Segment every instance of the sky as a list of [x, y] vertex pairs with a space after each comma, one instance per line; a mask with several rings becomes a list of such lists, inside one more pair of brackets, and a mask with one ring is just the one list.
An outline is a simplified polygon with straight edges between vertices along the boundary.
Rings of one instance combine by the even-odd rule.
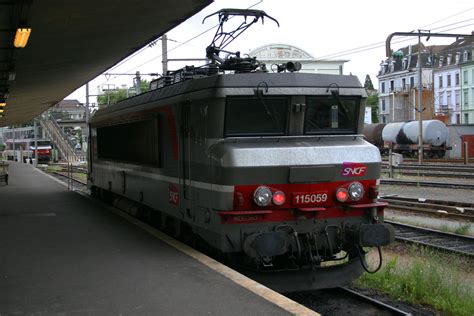
[[[428, 1], [400, 0], [396, 1], [376, 0], [363, 0], [359, 1], [341, 0], [326, 1], [304, 0], [285, 1], [281, 0], [215, 0], [212, 4], [168, 33], [168, 58], [205, 58], [205, 49], [212, 41], [218, 20], [216, 16], [210, 17], [202, 24], [204, 17], [223, 8], [250, 8], [262, 10], [279, 21], [280, 27], [267, 18], [263, 26], [260, 22], [251, 27], [225, 49], [244, 53], [261, 46], [274, 43], [288, 44], [301, 48], [317, 59], [349, 60], [344, 66], [344, 74], [356, 74], [363, 85], [367, 73], [371, 78], [376, 88], [378, 82], [376, 78], [381, 62], [385, 57], [385, 40], [392, 32], [409, 32], [421, 29], [439, 33], [471, 34], [474, 29], [474, 5], [473, 1], [457, 0], [446, 1], [434, 0]], [[112, 73], [161, 73], [161, 41], [157, 41], [156, 46], [147, 46], [106, 72]], [[120, 86], [124, 84], [132, 86], [132, 76], [108, 76], [102, 75], [90, 81], [90, 95], [98, 94], [98, 86], [109, 85]], [[417, 37], [409, 38], [394, 37], [392, 41], [392, 48], [396, 49], [418, 42]], [[85, 87], [81, 87], [66, 99], [77, 99], [85, 104]], [[187, 64], [198, 66], [199, 62], [170, 62], [168, 66], [169, 70], [179, 69]], [[432, 38], [424, 45], [436, 45], [447, 44], [453, 40]], [[228, 30], [237, 22], [236, 18], [229, 21]], [[144, 79], [151, 80], [150, 76], [143, 76]], [[96, 102], [93, 96], [89, 102]]]

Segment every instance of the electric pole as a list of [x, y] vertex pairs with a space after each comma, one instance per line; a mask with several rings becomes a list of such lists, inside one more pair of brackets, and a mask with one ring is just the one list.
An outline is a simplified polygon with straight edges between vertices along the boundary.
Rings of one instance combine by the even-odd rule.
[[418, 106], [419, 122], [419, 126], [418, 149], [418, 163], [421, 164], [423, 160], [423, 154], [424, 156], [423, 147], [423, 130], [422, 111], [423, 113], [422, 98], [423, 89], [422, 82], [422, 67], [421, 44], [421, 30], [418, 30], [418, 86]]
[[168, 66], [167, 49], [167, 35], [165, 34], [161, 37], [162, 45], [162, 60], [163, 76], [166, 76], [168, 70]]

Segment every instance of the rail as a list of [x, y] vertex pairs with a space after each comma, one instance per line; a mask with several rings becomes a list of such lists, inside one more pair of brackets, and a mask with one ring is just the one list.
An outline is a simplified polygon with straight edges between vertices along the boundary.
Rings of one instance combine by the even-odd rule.
[[389, 209], [412, 212], [421, 213], [438, 217], [459, 219], [474, 222], [474, 204], [468, 203], [452, 202], [423, 199], [423, 200], [411, 198], [392, 196], [380, 196], [379, 201], [390, 203], [387, 207]]
[[474, 189], [474, 184], [460, 183], [437, 182], [433, 181], [415, 180], [388, 179], [381, 179], [379, 183], [386, 185], [404, 185], [408, 186], [427, 187], [449, 188], [460, 189], [467, 189], [471, 190]]
[[395, 239], [406, 242], [421, 245], [443, 251], [452, 252], [463, 255], [463, 256], [474, 257], [474, 237], [467, 236], [444, 232], [431, 229], [414, 226], [386, 220], [385, 222], [391, 224], [395, 229]]

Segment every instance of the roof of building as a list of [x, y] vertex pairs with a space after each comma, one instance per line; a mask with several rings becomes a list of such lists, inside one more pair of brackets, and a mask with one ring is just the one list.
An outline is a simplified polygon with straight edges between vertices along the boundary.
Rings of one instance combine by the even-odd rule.
[[65, 99], [56, 104], [53, 108], [53, 109], [58, 110], [71, 110], [82, 109], [81, 104], [77, 99]]
[[[401, 52], [400, 58], [392, 57], [388, 58], [381, 62], [381, 67], [379, 73], [377, 77], [398, 72], [405, 71], [412, 69], [417, 67], [418, 57], [418, 50], [419, 45], [418, 44], [414, 45], [411, 45], [398, 49], [397, 52]], [[434, 56], [447, 47], [447, 45], [436, 45], [426, 46], [421, 43], [422, 68], [434, 68]]]
[[474, 47], [474, 38], [460, 38], [455, 41], [451, 44], [447, 46], [438, 53], [439, 57], [438, 62], [435, 66], [437, 68], [441, 68], [461, 64], [467, 62], [472, 61], [472, 50]]
[[[249, 56], [256, 57], [260, 60], [302, 60], [321, 61], [316, 59], [310, 54], [306, 51], [296, 46], [287, 44], [279, 43], [266, 44], [268, 45], [261, 46], [249, 52]], [[349, 60], [336, 60], [333, 59], [329, 60], [323, 60], [326, 62], [346, 62]]]

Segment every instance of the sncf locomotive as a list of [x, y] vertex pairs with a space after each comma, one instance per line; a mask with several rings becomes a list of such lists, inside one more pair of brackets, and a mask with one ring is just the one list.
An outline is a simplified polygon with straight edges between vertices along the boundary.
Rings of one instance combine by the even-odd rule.
[[153, 90], [98, 111], [90, 122], [91, 140], [89, 183], [93, 194], [112, 202], [119, 208], [149, 221], [174, 234], [208, 246], [250, 276], [277, 290], [289, 291], [339, 286], [348, 283], [367, 269], [363, 247], [379, 247], [389, 244], [393, 239], [393, 229], [382, 221], [385, 204], [377, 201], [377, 190], [381, 166], [379, 149], [362, 139], [362, 129], [366, 94], [358, 79], [352, 76], [298, 73], [299, 64], [290, 62], [272, 67], [273, 73], [253, 57], [241, 57], [238, 52], [221, 59], [218, 55], [227, 44], [224, 34], [235, 38], [233, 32], [223, 32], [223, 24], [231, 15], [251, 17], [251, 22], [241, 24], [247, 27], [266, 16], [263, 11], [252, 10], [225, 9], [218, 12], [220, 25], [212, 45], [206, 49], [211, 63], [202, 67], [188, 67], [172, 72], [152, 83]]

